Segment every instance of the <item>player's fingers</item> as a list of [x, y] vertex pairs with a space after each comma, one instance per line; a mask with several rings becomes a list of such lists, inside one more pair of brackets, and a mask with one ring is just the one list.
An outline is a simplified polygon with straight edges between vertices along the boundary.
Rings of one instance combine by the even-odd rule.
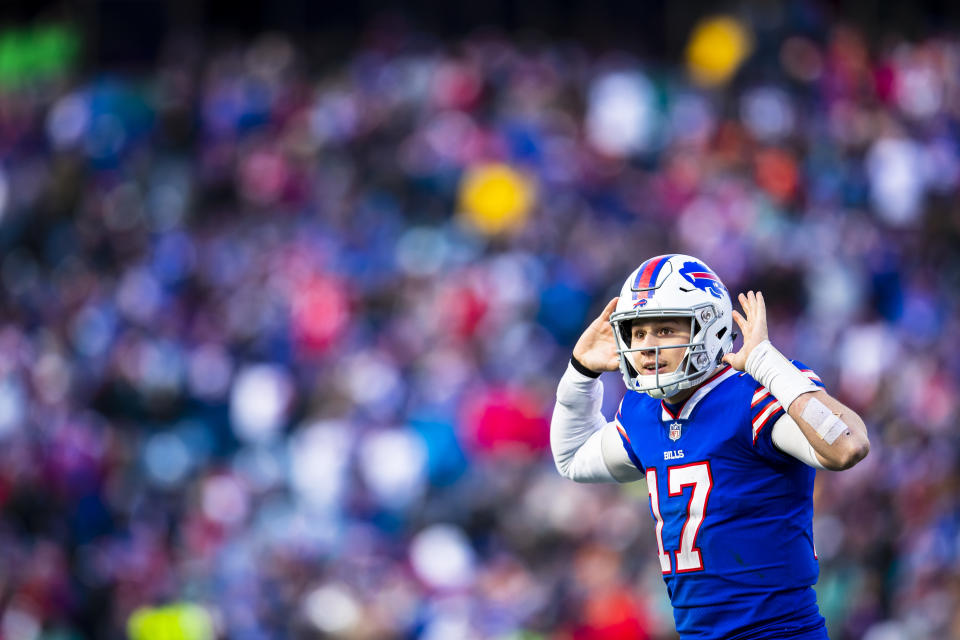
[[619, 297], [615, 297], [609, 301], [602, 312], [601, 316], [605, 321], [609, 319], [615, 309], [619, 299]]
[[744, 334], [746, 333], [746, 319], [737, 311], [733, 309], [732, 314], [733, 319]]
[[752, 307], [752, 315], [751, 319], [756, 321], [758, 317], [763, 311], [762, 302], [758, 296], [758, 292], [753, 292]]
[[745, 318], [751, 318], [754, 311], [754, 302], [753, 291], [748, 291], [743, 297], [742, 306]]

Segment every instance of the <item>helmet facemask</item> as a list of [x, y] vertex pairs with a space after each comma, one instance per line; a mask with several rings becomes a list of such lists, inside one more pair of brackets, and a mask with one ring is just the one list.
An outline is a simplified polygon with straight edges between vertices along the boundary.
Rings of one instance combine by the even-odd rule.
[[[645, 393], [657, 399], [671, 397], [681, 390], [693, 387], [703, 382], [720, 363], [724, 354], [731, 348], [733, 337], [720, 320], [717, 306], [710, 303], [703, 303], [690, 308], [635, 310], [612, 313], [610, 322], [613, 327], [621, 369], [627, 387], [632, 390]], [[665, 318], [688, 318], [690, 323], [690, 341], [681, 344], [631, 348], [631, 331], [634, 320]], [[685, 353], [676, 370], [662, 374], [658, 371], [649, 375], [640, 375], [633, 363], [631, 354], [642, 352], [652, 352], [656, 362], [660, 362], [661, 350], [684, 349]], [[710, 352], [715, 350], [716, 356], [711, 359]]]

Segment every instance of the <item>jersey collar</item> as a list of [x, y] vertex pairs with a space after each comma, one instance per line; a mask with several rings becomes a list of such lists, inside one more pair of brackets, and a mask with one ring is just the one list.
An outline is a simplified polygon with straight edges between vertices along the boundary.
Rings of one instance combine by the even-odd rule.
[[718, 371], [705, 382], [682, 404], [674, 411], [663, 399], [661, 402], [661, 419], [666, 422], [680, 419], [684, 420], [688, 418], [698, 403], [713, 389], [730, 377], [736, 374], [736, 370], [728, 365]]

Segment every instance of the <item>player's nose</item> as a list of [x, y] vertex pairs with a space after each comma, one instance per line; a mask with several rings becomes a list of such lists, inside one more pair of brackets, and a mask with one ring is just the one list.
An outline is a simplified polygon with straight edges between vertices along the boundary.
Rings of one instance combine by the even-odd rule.
[[658, 339], [650, 334], [646, 334], [641, 338], [634, 338], [634, 347], [643, 351], [653, 351], [656, 346], [658, 346]]

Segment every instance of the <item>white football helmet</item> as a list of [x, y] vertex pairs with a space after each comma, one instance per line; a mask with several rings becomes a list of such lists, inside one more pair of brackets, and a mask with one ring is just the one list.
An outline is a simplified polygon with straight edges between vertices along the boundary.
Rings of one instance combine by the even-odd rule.
[[[715, 274], [702, 261], [688, 255], [670, 254], [651, 258], [639, 266], [626, 280], [622, 288], [617, 306], [610, 319], [617, 345], [621, 371], [628, 389], [644, 392], [655, 398], [665, 398], [705, 381], [721, 362], [724, 355], [731, 350], [735, 335], [732, 330], [732, 303], [726, 288]], [[675, 371], [663, 374], [640, 375], [634, 366], [629, 354], [652, 349], [631, 349], [631, 326], [634, 320], [658, 317], [678, 317], [691, 319], [689, 343], [652, 348], [658, 361], [661, 349], [686, 349], [685, 356]]]

